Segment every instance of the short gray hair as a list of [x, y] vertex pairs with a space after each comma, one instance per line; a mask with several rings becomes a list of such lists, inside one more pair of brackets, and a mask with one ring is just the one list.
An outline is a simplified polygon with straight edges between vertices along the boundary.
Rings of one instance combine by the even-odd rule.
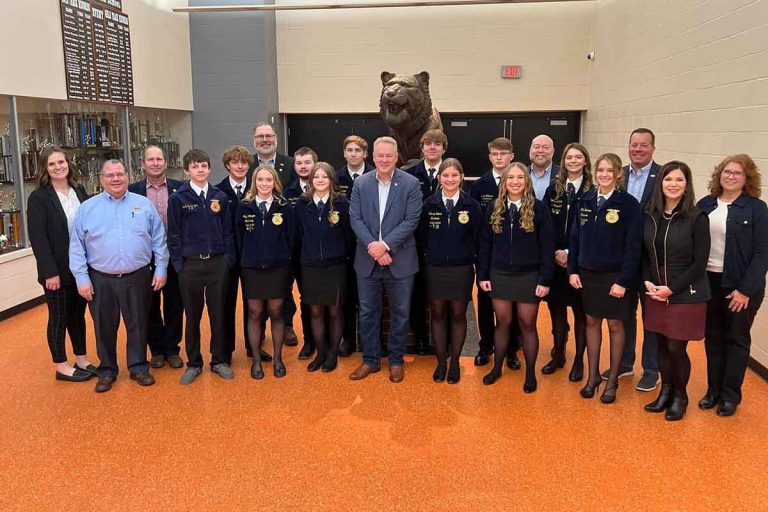
[[373, 147], [375, 152], [375, 150], [376, 146], [383, 143], [392, 144], [390, 145], [394, 146], [396, 153], [398, 149], [398, 145], [397, 142], [394, 138], [387, 136], [381, 136], [383, 137], [378, 137], [374, 142]]
[[125, 171], [125, 167], [123, 163], [120, 159], [108, 159], [102, 163], [99, 173], [101, 175], [103, 174], [104, 170], [107, 165], [118, 165], [122, 166], [124, 171]]

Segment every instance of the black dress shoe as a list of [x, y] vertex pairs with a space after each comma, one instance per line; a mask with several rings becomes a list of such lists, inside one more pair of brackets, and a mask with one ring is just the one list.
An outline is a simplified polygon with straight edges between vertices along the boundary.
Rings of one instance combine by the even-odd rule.
[[524, 384], [523, 389], [524, 393], [529, 394], [534, 393], [537, 389], [537, 382], [535, 378], [530, 381], [526, 380]]
[[448, 372], [447, 377], [447, 384], [457, 384], [460, 380], [460, 364], [451, 365]]
[[310, 359], [315, 351], [314, 344], [305, 341], [303, 346], [299, 353], [298, 358], [300, 360], [305, 360]]
[[100, 377], [95, 387], [95, 392], [100, 393], [106, 392], [110, 390], [112, 386], [116, 379], [113, 375], [108, 377]]
[[260, 357], [262, 362], [271, 362], [272, 360], [272, 356], [268, 353], [261, 349], [260, 350]]
[[170, 368], [175, 369], [179, 369], [183, 367], [184, 365], [183, 361], [180, 356], [177, 354], [175, 355], [171, 355], [167, 356], [167, 361]]
[[571, 370], [569, 374], [569, 381], [574, 382], [580, 382], [583, 378], [583, 368], [584, 370], [583, 362], [575, 361]]
[[75, 364], [75, 368], [89, 373], [94, 376], [98, 376], [98, 369], [95, 365], [91, 364], [88, 364], [85, 368], [78, 366], [80, 365]]
[[672, 395], [673, 389], [672, 385], [666, 384], [662, 384], [661, 390], [657, 398], [652, 402], [645, 405], [643, 410], [653, 413], [660, 413], [669, 407], [672, 401]]
[[613, 386], [607, 385], [600, 397], [600, 401], [605, 404], [611, 404], [615, 402], [618, 388], [619, 387], [618, 380]]
[[307, 367], [307, 371], [310, 372], [315, 372], [319, 370], [323, 364], [326, 358], [318, 354], [313, 361], [311, 361]]
[[706, 410], [714, 408], [719, 402], [720, 400], [719, 396], [712, 393], [708, 391], [701, 399], [698, 404], [698, 407], [701, 409]]
[[433, 381], [437, 383], [444, 382], [446, 378], [447, 368], [445, 364], [438, 364], [433, 374]]
[[350, 342], [345, 339], [343, 339], [339, 347], [338, 355], [342, 357], [347, 357], [351, 355], [354, 351], [352, 344], [352, 342]]
[[253, 362], [251, 367], [250, 374], [253, 379], [260, 380], [264, 378], [264, 373], [260, 362]]
[[498, 370], [494, 368], [492, 371], [483, 377], [483, 385], [491, 385], [495, 383], [499, 379], [501, 375], [501, 371], [499, 368]]
[[273, 362], [273, 373], [276, 378], [281, 378], [285, 377], [286, 373], [286, 369], [283, 363], [281, 362]]
[[425, 355], [427, 351], [427, 347], [428, 343], [426, 340], [422, 339], [417, 339], [415, 342], [414, 350], [416, 354], [421, 355]]
[[84, 382], [90, 380], [94, 375], [88, 371], [75, 367], [73, 375], [69, 376], [70, 375], [63, 374], [57, 371], [55, 375], [56, 380], [60, 381], [75, 382]]
[[153, 376], [148, 372], [143, 372], [139, 373], [130, 375], [130, 379], [138, 382], [142, 386], [150, 386], [155, 384], [155, 380]]
[[338, 360], [337, 355], [329, 355], [326, 359], [321, 368], [322, 372], [326, 373], [333, 372], [337, 368]]
[[720, 403], [717, 409], [716, 413], [718, 416], [725, 417], [731, 416], [735, 413], [737, 408], [737, 404], [730, 401], [725, 400]]
[[489, 362], [489, 353], [481, 349], [475, 357], [474, 360], [474, 365], [477, 366], [484, 366], [488, 364]]
[[687, 396], [674, 395], [665, 414], [665, 419], [668, 421], [677, 421], [681, 420], [684, 416], [687, 408], [688, 402]]
[[521, 364], [518, 358], [516, 353], [512, 353], [510, 356], [509, 354], [506, 361], [507, 363], [507, 367], [511, 370], [520, 370], [521, 368]]
[[565, 357], [553, 357], [547, 364], [543, 366], [541, 370], [542, 374], [549, 375], [555, 373], [557, 369], [563, 368], [565, 364]]

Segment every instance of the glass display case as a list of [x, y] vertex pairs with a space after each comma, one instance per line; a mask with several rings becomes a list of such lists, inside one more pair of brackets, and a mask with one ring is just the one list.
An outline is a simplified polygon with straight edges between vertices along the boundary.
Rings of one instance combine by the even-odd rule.
[[[160, 146], [164, 151], [168, 164], [169, 174], [173, 177], [181, 173], [182, 165], [181, 161], [183, 153], [179, 150], [185, 139], [191, 141], [191, 132], [185, 133], [190, 126], [187, 112], [136, 107], [130, 107], [129, 112], [129, 125], [131, 145], [131, 182], [143, 178], [143, 171], [141, 166], [144, 148], [148, 145]], [[185, 144], [185, 150], [189, 148]]]
[[21, 209], [20, 202], [16, 199], [19, 197], [18, 186], [13, 157], [11, 130], [10, 103], [10, 97], [0, 95], [0, 254], [24, 248], [21, 220]]

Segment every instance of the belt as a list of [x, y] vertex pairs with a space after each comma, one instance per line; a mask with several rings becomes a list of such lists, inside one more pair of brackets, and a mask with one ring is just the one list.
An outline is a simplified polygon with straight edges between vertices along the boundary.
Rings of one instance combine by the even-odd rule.
[[193, 260], [205, 260], [210, 259], [217, 256], [219, 256], [223, 253], [203, 253], [205, 254], [201, 254], [184, 256], [184, 259]]
[[88, 268], [98, 274], [104, 276], [114, 278], [120, 278], [129, 276], [149, 268], [149, 264], [142, 267], [133, 271], [120, 273], [116, 274], [99, 271], [91, 267]]

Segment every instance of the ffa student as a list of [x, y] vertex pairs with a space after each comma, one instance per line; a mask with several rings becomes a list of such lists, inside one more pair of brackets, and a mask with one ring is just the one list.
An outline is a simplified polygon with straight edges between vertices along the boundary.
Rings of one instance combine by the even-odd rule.
[[[343, 307], [346, 289], [346, 263], [354, 249], [355, 240], [349, 223], [349, 203], [339, 189], [333, 168], [325, 162], [318, 162], [308, 176], [309, 188], [299, 200], [294, 209], [296, 241], [300, 246], [300, 259], [303, 282], [301, 302], [309, 305], [311, 319], [312, 335], [317, 345], [317, 355], [307, 368], [312, 373], [321, 368], [325, 372], [332, 372], [336, 367], [343, 326]], [[325, 330], [325, 313], [327, 307], [330, 327], [327, 337]]]
[[168, 216], [168, 244], [171, 260], [179, 276], [179, 283], [186, 319], [185, 341], [188, 358], [188, 368], [180, 379], [183, 385], [191, 384], [202, 371], [203, 360], [200, 351], [200, 323], [204, 303], [207, 307], [211, 330], [210, 350], [212, 355], [211, 370], [227, 380], [235, 377], [228, 362], [230, 356], [225, 338], [224, 325], [224, 302], [229, 269], [235, 264], [235, 252], [228, 196], [207, 182], [210, 171], [210, 158], [203, 150], [193, 149], [183, 156], [184, 172], [191, 179], [169, 197]]
[[691, 369], [691, 364], [686, 350], [688, 341], [704, 339], [707, 302], [710, 292], [706, 269], [710, 248], [709, 222], [707, 216], [695, 206], [691, 170], [684, 162], [672, 161], [662, 167], [657, 177], [645, 217], [643, 236], [645, 257], [643, 264], [644, 291], [647, 297], [643, 309], [643, 329], [657, 334], [659, 365], [662, 383], [661, 392], [655, 401], [645, 406], [645, 411], [657, 413], [666, 411], [665, 420], [675, 421], [683, 418], [688, 404], [687, 387]]
[[596, 162], [595, 176], [597, 188], [586, 192], [579, 203], [578, 219], [571, 232], [568, 259], [569, 282], [575, 289], [582, 289], [582, 300], [587, 319], [587, 348], [589, 367], [589, 380], [580, 393], [585, 398], [592, 398], [601, 381], [599, 365], [602, 320], [607, 318], [610, 335], [610, 348], [611, 368], [606, 388], [600, 398], [603, 403], [614, 403], [618, 387], [618, 373], [625, 338], [624, 321], [629, 314], [629, 295], [626, 290], [637, 278], [641, 252], [642, 228], [642, 213], [638, 201], [628, 193], [617, 188], [622, 172], [621, 160], [617, 155], [610, 153], [599, 156]]
[[551, 374], [565, 365], [565, 347], [567, 342], [569, 329], [566, 308], [571, 307], [574, 319], [574, 334], [576, 349], [573, 365], [568, 379], [573, 382], [581, 381], [583, 377], [583, 358], [586, 347], [586, 317], [582, 304], [581, 293], [569, 285], [567, 270], [569, 231], [578, 219], [578, 202], [584, 194], [593, 187], [590, 158], [587, 149], [579, 143], [571, 143], [565, 147], [560, 167], [554, 181], [547, 190], [543, 201], [550, 213], [555, 231], [555, 270], [551, 291], [546, 297], [551, 318], [554, 346], [552, 352], [552, 358], [542, 369], [543, 375]]
[[710, 194], [699, 201], [698, 207], [708, 215], [711, 238], [711, 246], [707, 266], [712, 295], [707, 307], [705, 342], [707, 362], [708, 390], [699, 403], [700, 409], [711, 409], [718, 404], [717, 416], [733, 416], [742, 398], [741, 390], [749, 358], [751, 339], [750, 331], [756, 314], [764, 298], [765, 276], [768, 269], [768, 208], [761, 198], [761, 176], [753, 159], [744, 153], [725, 157], [715, 169], [709, 184]]
[[[474, 279], [474, 265], [478, 248], [482, 223], [482, 210], [479, 203], [461, 191], [464, 177], [463, 167], [457, 159], [450, 158], [443, 161], [439, 169], [438, 177], [440, 189], [425, 201], [417, 234], [420, 250], [424, 256], [426, 265], [426, 292], [430, 310], [432, 340], [436, 351], [437, 365], [432, 378], [436, 382], [446, 381], [452, 385], [460, 380], [459, 358], [465, 341], [467, 328], [466, 315], [467, 305], [471, 298]], [[450, 371], [447, 367], [448, 339], [447, 331], [449, 314], [451, 339], [450, 348]]]
[[526, 377], [523, 389], [527, 394], [536, 391], [535, 365], [539, 343], [536, 325], [539, 301], [548, 293], [554, 270], [554, 234], [549, 213], [543, 203], [535, 199], [530, 175], [523, 164], [514, 162], [501, 177], [498, 196], [493, 206], [486, 214], [486, 219], [482, 234], [478, 271], [478, 284], [482, 290], [490, 292], [496, 317], [494, 368], [484, 377], [483, 384], [490, 385], [500, 377], [509, 338], [509, 325], [511, 321], [513, 308], [517, 310], [526, 365]]
[[258, 380], [264, 377], [259, 349], [262, 340], [261, 319], [266, 309], [270, 320], [273, 343], [273, 376], [280, 378], [286, 376], [286, 369], [282, 360], [282, 349], [285, 333], [285, 322], [282, 315], [283, 302], [290, 292], [293, 279], [290, 265], [292, 253], [292, 207], [281, 197], [282, 186], [275, 170], [267, 166], [259, 166], [254, 171], [251, 188], [241, 204], [236, 217], [236, 232], [241, 250], [241, 262], [244, 294], [248, 301], [249, 316], [248, 334], [253, 354], [251, 377]]

